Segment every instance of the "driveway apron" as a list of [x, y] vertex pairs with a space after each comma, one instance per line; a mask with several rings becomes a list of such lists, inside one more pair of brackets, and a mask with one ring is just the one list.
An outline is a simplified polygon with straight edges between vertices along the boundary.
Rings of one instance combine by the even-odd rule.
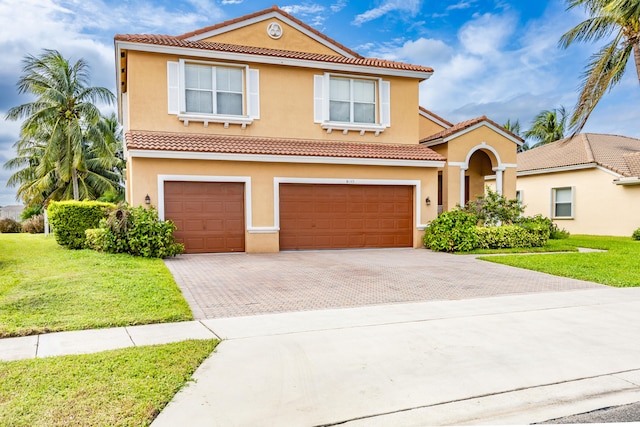
[[165, 261], [175, 278], [197, 319], [244, 316], [262, 314], [438, 300], [454, 300], [514, 294], [598, 288], [603, 286], [589, 282], [558, 277], [478, 260], [474, 257], [437, 253], [421, 249], [385, 249], [381, 250], [344, 250], [285, 252], [270, 254], [204, 254], [182, 255]]

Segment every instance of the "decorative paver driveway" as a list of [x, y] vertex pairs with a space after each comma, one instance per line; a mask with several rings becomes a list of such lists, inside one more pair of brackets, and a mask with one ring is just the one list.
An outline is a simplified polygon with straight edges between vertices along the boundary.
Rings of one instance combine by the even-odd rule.
[[473, 257], [431, 252], [423, 249], [385, 249], [381, 250], [359, 250], [284, 252], [271, 254], [205, 254], [183, 255], [165, 260], [191, 307], [196, 318], [230, 317], [269, 313], [299, 311], [393, 303], [474, 298], [510, 294], [594, 288], [602, 286], [594, 283], [564, 278], [477, 260]]

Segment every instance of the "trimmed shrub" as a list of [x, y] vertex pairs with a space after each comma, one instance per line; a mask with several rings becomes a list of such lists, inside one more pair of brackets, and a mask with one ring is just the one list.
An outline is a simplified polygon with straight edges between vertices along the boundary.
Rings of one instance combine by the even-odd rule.
[[635, 230], [632, 235], [632, 239], [640, 241], [640, 228], [639, 228]]
[[486, 194], [478, 197], [477, 200], [469, 201], [462, 210], [476, 216], [478, 220], [479, 225], [490, 226], [513, 224], [517, 222], [524, 211], [524, 207], [521, 202], [515, 199], [508, 200], [486, 186]]
[[522, 227], [527, 228], [542, 226], [549, 229], [549, 239], [565, 239], [569, 237], [570, 233], [564, 229], [559, 229], [557, 225], [550, 219], [539, 214], [531, 217], [521, 217], [516, 223]]
[[493, 249], [523, 247], [539, 247], [543, 246], [547, 243], [549, 236], [549, 228], [543, 224], [532, 224], [527, 227], [516, 225], [506, 225], [494, 227], [476, 227], [476, 233], [478, 238], [477, 247], [484, 249]]
[[3, 218], [5, 219], [0, 219], [0, 233], [18, 233], [22, 232], [22, 227], [20, 223], [12, 219], [8, 218]]
[[40, 214], [38, 215], [32, 216], [28, 219], [22, 222], [22, 231], [33, 234], [44, 233], [44, 215]]
[[477, 243], [476, 227], [477, 219], [475, 215], [457, 209], [451, 211], [445, 212], [440, 215], [433, 221], [429, 225], [425, 230], [425, 235], [423, 240], [426, 247], [436, 251], [444, 251], [448, 252], [463, 251], [469, 251], [475, 248]]
[[110, 213], [108, 217], [100, 221], [100, 228], [87, 230], [86, 234], [87, 246], [95, 250], [111, 253], [127, 253], [137, 256], [161, 258], [177, 255], [184, 252], [184, 245], [175, 242], [173, 234], [176, 228], [172, 221], [159, 221], [156, 209], [152, 207], [147, 209], [143, 207], [131, 208], [126, 205], [121, 205]]
[[98, 227], [100, 220], [106, 217], [109, 211], [115, 209], [116, 206], [110, 203], [90, 201], [61, 201], [59, 202], [51, 202], [47, 209], [50, 223], [52, 226], [57, 243], [71, 249], [80, 249], [85, 247], [86, 237], [85, 230]]

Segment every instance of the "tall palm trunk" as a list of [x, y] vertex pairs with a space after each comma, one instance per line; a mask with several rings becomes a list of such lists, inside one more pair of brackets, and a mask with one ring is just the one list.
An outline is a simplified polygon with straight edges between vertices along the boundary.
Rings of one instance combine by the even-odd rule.
[[639, 41], [637, 42], [636, 42], [633, 48], [634, 53], [634, 57], [637, 74], [639, 83], [640, 83], [640, 41]]
[[79, 200], [79, 191], [78, 180], [77, 171], [75, 167], [73, 167], [72, 172], [72, 176], [73, 196], [74, 200]]

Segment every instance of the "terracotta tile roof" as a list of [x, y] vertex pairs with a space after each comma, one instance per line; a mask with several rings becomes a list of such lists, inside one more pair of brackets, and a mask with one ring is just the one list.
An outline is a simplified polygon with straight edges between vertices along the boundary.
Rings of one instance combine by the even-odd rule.
[[453, 124], [447, 120], [438, 115], [431, 111], [421, 106], [419, 106], [419, 110], [420, 110], [446, 124], [449, 126], [453, 126]]
[[431, 149], [417, 144], [413, 145], [373, 143], [339, 142], [315, 140], [299, 140], [253, 137], [174, 133], [142, 132], [133, 131], [126, 134], [127, 150], [152, 150], [211, 153], [274, 155], [381, 159], [432, 161], [445, 161], [443, 157]]
[[173, 36], [165, 35], [139, 34], [118, 34], [113, 38], [117, 41], [186, 48], [198, 49], [223, 52], [246, 54], [292, 59], [317, 61], [331, 63], [373, 67], [430, 73], [433, 73], [433, 68], [374, 58], [352, 58], [332, 55], [272, 49], [222, 43], [206, 42], [200, 42], [183, 40]]
[[222, 28], [271, 13], [272, 12], [276, 12], [295, 22], [302, 27], [328, 42], [345, 51], [357, 58], [363, 58], [361, 55], [332, 39], [279, 8], [279, 7], [275, 5], [270, 8], [233, 19], [209, 26], [190, 32], [177, 36], [178, 39], [186, 39], [203, 34]]
[[517, 172], [541, 170], [553, 168], [591, 164], [596, 164], [627, 177], [637, 176], [640, 171], [640, 139], [615, 135], [603, 134], [584, 133], [538, 147], [518, 154], [517, 161]]
[[625, 161], [630, 172], [630, 175], [636, 177], [640, 177], [640, 152], [635, 152], [637, 153], [624, 154], [623, 157]]
[[435, 134], [427, 137], [421, 140], [420, 143], [445, 142], [442, 140], [482, 122], [486, 122], [500, 129], [514, 138], [523, 142], [524, 140], [520, 137], [507, 130], [502, 126], [484, 116], [483, 116], [458, 123], [449, 128]]

